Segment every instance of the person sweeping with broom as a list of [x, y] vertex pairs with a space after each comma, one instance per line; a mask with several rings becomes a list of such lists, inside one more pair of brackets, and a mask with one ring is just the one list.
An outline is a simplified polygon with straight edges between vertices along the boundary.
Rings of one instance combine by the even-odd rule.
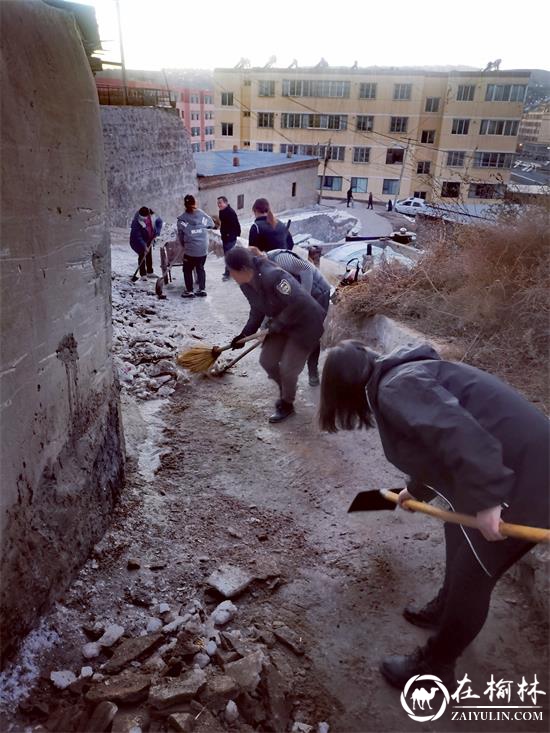
[[437, 596], [421, 609], [407, 607], [403, 614], [411, 624], [436, 630], [426, 645], [407, 655], [387, 656], [379, 668], [389, 683], [401, 689], [413, 675], [434, 674], [446, 684], [453, 684], [455, 662], [480, 632], [487, 617], [492, 591], [503, 574], [535, 545], [530, 541], [501, 536], [500, 521], [549, 528], [549, 457], [550, 431], [548, 418], [509, 386], [493, 376], [471, 366], [442, 360], [429, 345], [381, 356], [358, 341], [343, 341], [329, 352], [323, 370], [321, 387], [320, 426], [330, 432], [377, 426], [387, 460], [411, 477], [406, 488], [400, 492], [398, 502], [405, 509], [411, 497], [429, 501], [439, 494], [454, 511], [475, 516], [476, 530], [449, 523], [445, 524], [446, 568], [442, 586]]
[[250, 312], [248, 320], [241, 332], [231, 342], [233, 348], [241, 348], [243, 339], [258, 330], [265, 317], [270, 317], [267, 335], [262, 345], [260, 363], [270, 378], [276, 382], [279, 388], [279, 398], [275, 405], [275, 412], [269, 417], [269, 422], [278, 423], [294, 414], [294, 403], [298, 377], [312, 351], [316, 347], [323, 332], [325, 313], [321, 307], [293, 276], [263, 257], [256, 257], [246, 248], [236, 247], [228, 252], [225, 259], [230, 275], [240, 286], [250, 305]]

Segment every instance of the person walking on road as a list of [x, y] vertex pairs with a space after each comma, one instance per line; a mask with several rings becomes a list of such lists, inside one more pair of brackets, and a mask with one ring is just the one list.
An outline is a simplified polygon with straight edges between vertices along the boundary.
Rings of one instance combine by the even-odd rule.
[[367, 207], [367, 209], [369, 209], [373, 210], [373, 197], [372, 192], [369, 192]]
[[[228, 252], [235, 246], [237, 239], [241, 233], [241, 229], [237, 214], [231, 206], [225, 196], [220, 196], [216, 199], [219, 211], [220, 229], [224, 255]], [[226, 266], [221, 280], [227, 281], [229, 278], [229, 272]]]
[[233, 348], [240, 348], [244, 345], [238, 342], [244, 337], [253, 334], [260, 328], [264, 318], [269, 317], [268, 333], [262, 345], [260, 363], [270, 378], [276, 382], [279, 388], [279, 397], [275, 405], [275, 411], [268, 420], [272, 423], [278, 423], [295, 413], [294, 404], [298, 378], [309, 356], [321, 338], [325, 314], [322, 308], [294, 277], [264, 257], [254, 256], [248, 248], [234, 247], [225, 257], [231, 276], [240, 286], [250, 305], [249, 318], [243, 329], [231, 342]]
[[481, 631], [487, 617], [492, 591], [503, 574], [535, 545], [527, 541], [503, 537], [499, 531], [499, 521], [549, 528], [549, 463], [550, 425], [546, 417], [516, 391], [492, 375], [465, 364], [443, 361], [429, 345], [396, 351], [386, 356], [378, 355], [359, 341], [344, 341], [329, 352], [322, 372], [320, 426], [329, 432], [373, 426], [375, 420], [387, 460], [411, 477], [399, 496], [400, 506], [409, 498], [429, 501], [437, 496], [445, 499], [453, 511], [477, 516], [477, 530], [445, 523], [446, 568], [443, 584], [437, 596], [422, 608], [407, 607], [403, 615], [412, 624], [437, 630], [427, 643], [409, 655], [387, 656], [379, 668], [389, 683], [401, 689], [414, 674], [434, 674], [446, 684], [454, 684], [455, 662]]
[[142, 206], [136, 213], [132, 219], [130, 233], [130, 247], [137, 253], [140, 276], [144, 281], [148, 277], [152, 278], [156, 276], [153, 269], [152, 252], [154, 240], [160, 233], [162, 228], [163, 222], [161, 218], [155, 214], [151, 208]]
[[350, 187], [347, 191], [347, 207], [350, 207], [350, 203], [353, 208], [353, 189], [350, 185]]
[[293, 249], [294, 243], [291, 234], [287, 227], [280, 221], [276, 219], [272, 211], [268, 200], [264, 198], [257, 198], [253, 205], [253, 213], [256, 218], [250, 229], [249, 236], [249, 246], [257, 247], [260, 251], [265, 252], [275, 249]]
[[[267, 258], [297, 279], [305, 290], [313, 297], [323, 310], [325, 318], [328, 312], [330, 301], [330, 286], [317, 267], [303, 259], [293, 252], [279, 249], [267, 252]], [[309, 386], [318, 386], [320, 382], [318, 370], [318, 365], [321, 349], [320, 340], [307, 359], [308, 373]]]
[[[208, 251], [208, 234], [207, 229], [214, 228], [214, 223], [210, 216], [196, 207], [196, 201], [193, 195], [187, 194], [184, 199], [185, 211], [177, 218], [177, 229], [179, 241], [183, 248], [183, 270], [185, 285], [185, 289], [181, 296], [186, 298], [203, 297], [207, 295], [205, 288], [206, 282], [206, 276], [204, 267]], [[195, 270], [199, 287], [195, 294], [193, 291], [193, 274]]]

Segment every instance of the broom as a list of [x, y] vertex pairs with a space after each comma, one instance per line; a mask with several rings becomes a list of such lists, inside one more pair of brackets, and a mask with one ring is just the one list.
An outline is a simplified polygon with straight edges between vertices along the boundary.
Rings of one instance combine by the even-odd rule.
[[[199, 373], [208, 371], [222, 353], [231, 348], [231, 344], [222, 347], [216, 346], [212, 347], [206, 346], [195, 346], [179, 354], [176, 359], [177, 363], [184, 368], [194, 373]], [[268, 332], [264, 330], [243, 338], [238, 342], [243, 344], [249, 341], [263, 339]]]

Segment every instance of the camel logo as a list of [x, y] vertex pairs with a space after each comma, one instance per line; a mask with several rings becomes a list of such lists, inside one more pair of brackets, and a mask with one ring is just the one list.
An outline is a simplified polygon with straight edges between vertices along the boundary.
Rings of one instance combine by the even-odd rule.
[[[407, 682], [400, 698], [402, 706], [410, 718], [419, 722], [435, 721], [443, 715], [450, 700], [449, 692], [438, 677], [426, 674], [413, 676]], [[444, 695], [438, 711], [434, 712], [431, 703], [434, 701], [435, 695], [439, 691]], [[433, 684], [422, 687], [415, 684], [421, 682], [427, 683], [431, 682]], [[417, 714], [428, 710], [431, 711], [428, 715]], [[414, 691], [410, 691], [414, 684]], [[410, 706], [412, 703], [412, 710]]]

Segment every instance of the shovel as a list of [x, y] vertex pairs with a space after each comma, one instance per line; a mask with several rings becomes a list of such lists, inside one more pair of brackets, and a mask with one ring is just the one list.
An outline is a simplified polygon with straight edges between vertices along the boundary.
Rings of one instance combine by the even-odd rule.
[[[390, 510], [394, 510], [398, 503], [398, 494], [402, 489], [363, 491], [357, 494], [347, 512]], [[476, 516], [467, 515], [443, 510], [426, 503], [412, 499], [404, 502], [404, 508], [430, 515], [443, 521], [476, 529], [478, 528]], [[501, 522], [499, 526], [499, 531], [503, 536], [515, 538], [535, 543], [550, 543], [550, 530], [540, 528]]]
[[149, 244], [143, 256], [139, 262], [138, 266], [131, 278], [131, 282], [136, 282], [138, 279], [138, 271], [139, 273], [141, 267], [145, 261], [148, 253], [153, 245], [155, 240], [155, 238], [153, 238]]

